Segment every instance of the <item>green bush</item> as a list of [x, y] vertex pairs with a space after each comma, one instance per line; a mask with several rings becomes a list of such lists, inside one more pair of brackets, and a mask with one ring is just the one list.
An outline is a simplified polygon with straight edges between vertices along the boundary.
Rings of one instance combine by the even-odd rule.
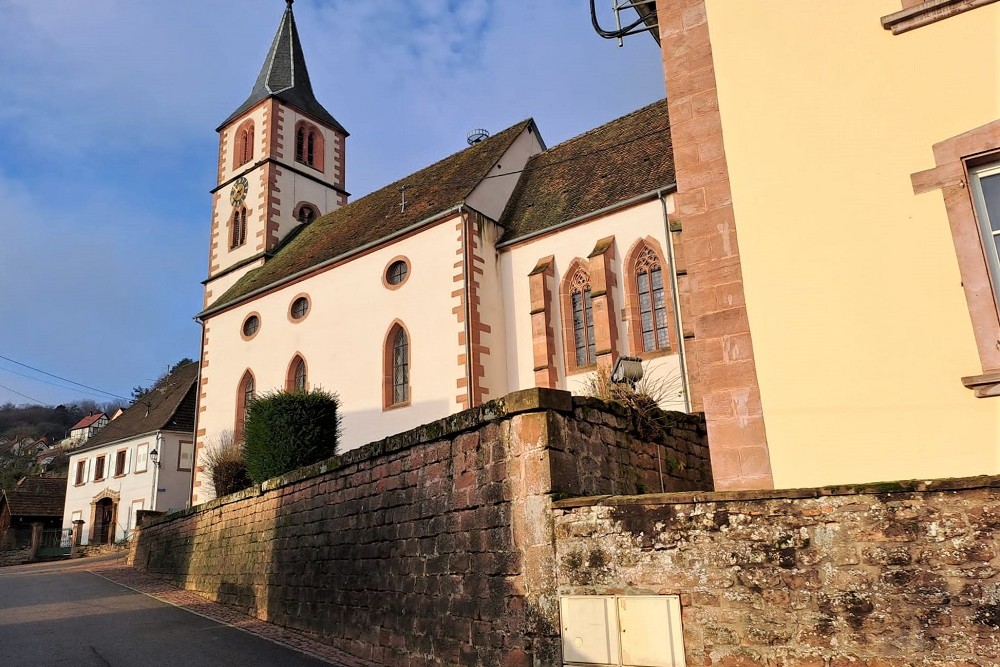
[[321, 390], [308, 391], [278, 392], [262, 395], [251, 400], [247, 408], [243, 452], [247, 472], [255, 484], [265, 480], [333, 456], [338, 448], [340, 429], [339, 398], [334, 394]]

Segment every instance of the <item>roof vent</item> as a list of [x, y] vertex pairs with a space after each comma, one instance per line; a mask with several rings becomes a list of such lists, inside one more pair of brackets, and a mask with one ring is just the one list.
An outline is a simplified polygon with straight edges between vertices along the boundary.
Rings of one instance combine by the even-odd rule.
[[490, 133], [486, 130], [481, 128], [477, 128], [470, 131], [467, 136], [467, 141], [470, 146], [478, 143], [488, 138]]

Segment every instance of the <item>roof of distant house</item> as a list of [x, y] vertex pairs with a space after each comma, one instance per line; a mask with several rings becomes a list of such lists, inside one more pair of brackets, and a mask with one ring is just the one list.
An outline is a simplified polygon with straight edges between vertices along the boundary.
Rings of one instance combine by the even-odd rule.
[[199, 366], [198, 362], [191, 362], [176, 369], [157, 383], [152, 389], [139, 398], [116, 419], [112, 421], [86, 442], [86, 446], [72, 453], [87, 451], [110, 443], [160, 430], [194, 432], [195, 389]]
[[102, 412], [98, 412], [89, 414], [77, 422], [70, 430], [75, 430], [89, 427], [106, 415]]
[[3, 491], [3, 497], [8, 505], [12, 516], [31, 517], [61, 517], [63, 513], [67, 483], [67, 477], [55, 477], [37, 476], [24, 478], [20, 480], [15, 488]]
[[505, 229], [500, 242], [509, 241], [532, 234], [676, 183], [666, 99], [656, 102], [537, 154], [530, 158], [499, 222]]
[[[273, 284], [328, 260], [380, 241], [462, 203], [490, 171], [518, 136], [530, 127], [534, 129], [534, 121], [528, 119], [404, 178], [321, 217], [306, 226], [261, 267], [246, 274], [207, 309], [206, 313], [237, 300], [256, 290]], [[405, 211], [401, 205], [404, 188], [406, 200]]]

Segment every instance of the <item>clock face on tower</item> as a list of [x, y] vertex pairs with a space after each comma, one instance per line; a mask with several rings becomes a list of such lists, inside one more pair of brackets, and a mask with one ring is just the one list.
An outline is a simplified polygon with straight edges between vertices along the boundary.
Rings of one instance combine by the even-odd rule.
[[230, 192], [230, 201], [233, 207], [241, 205], [244, 201], [246, 197], [249, 183], [245, 177], [240, 177], [234, 182]]

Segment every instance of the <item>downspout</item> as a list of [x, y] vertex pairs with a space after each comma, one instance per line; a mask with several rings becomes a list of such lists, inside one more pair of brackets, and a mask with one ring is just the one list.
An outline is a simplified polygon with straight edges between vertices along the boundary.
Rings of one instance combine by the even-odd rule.
[[690, 396], [690, 388], [685, 345], [677, 272], [675, 261], [674, 244], [668, 216], [666, 197], [667, 192], [659, 190], [656, 195], [660, 199], [666, 242], [666, 248], [670, 270], [670, 276], [672, 291], [672, 304], [676, 323], [678, 346], [678, 353], [681, 376], [684, 412], [690, 413], [692, 409], [692, 402]]
[[474, 399], [472, 369], [471, 318], [472, 314], [471, 293], [471, 279], [472, 275], [471, 258], [469, 249], [470, 237], [470, 225], [468, 213], [461, 203], [457, 209], [463, 224], [463, 235], [462, 240], [463, 262], [465, 315], [464, 320], [465, 348], [465, 369], [467, 384], [467, 408], [472, 408]]
[[151, 510], [156, 511], [156, 507], [158, 498], [158, 471], [161, 464], [160, 462], [164, 460], [165, 454], [163, 449], [162, 432], [158, 430], [156, 436], [154, 448], [159, 454], [157, 463], [154, 464], [153, 477], [153, 485], [151, 501]]

